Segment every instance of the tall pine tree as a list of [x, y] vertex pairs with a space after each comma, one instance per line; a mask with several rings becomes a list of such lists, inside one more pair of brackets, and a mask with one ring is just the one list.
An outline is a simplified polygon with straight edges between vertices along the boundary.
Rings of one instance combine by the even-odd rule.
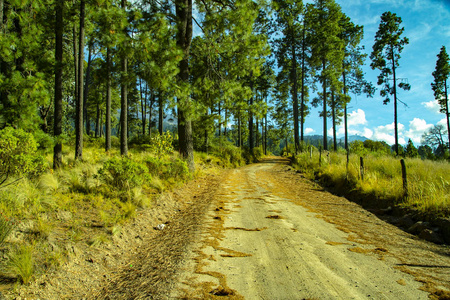
[[445, 114], [447, 123], [447, 131], [449, 139], [449, 150], [450, 148], [450, 116], [448, 98], [448, 82], [450, 75], [450, 62], [449, 55], [447, 54], [445, 46], [442, 46], [440, 52], [437, 56], [438, 58], [436, 64], [435, 70], [432, 74], [434, 78], [434, 82], [431, 84], [434, 94], [435, 98], [438, 102], [440, 106], [440, 112]]
[[375, 42], [370, 57], [373, 62], [369, 65], [374, 69], [380, 69], [380, 74], [378, 77], [378, 84], [383, 86], [379, 94], [384, 97], [383, 104], [389, 103], [392, 95], [394, 98], [394, 115], [395, 137], [395, 144], [394, 146], [396, 154], [399, 155], [398, 138], [397, 100], [398, 102], [397, 87], [406, 90], [410, 90], [410, 85], [401, 81], [397, 84], [398, 80], [396, 72], [399, 65], [400, 54], [405, 46], [409, 43], [408, 38], [402, 36], [405, 27], [400, 27], [402, 20], [394, 13], [386, 12], [382, 14], [378, 30], [375, 37]]

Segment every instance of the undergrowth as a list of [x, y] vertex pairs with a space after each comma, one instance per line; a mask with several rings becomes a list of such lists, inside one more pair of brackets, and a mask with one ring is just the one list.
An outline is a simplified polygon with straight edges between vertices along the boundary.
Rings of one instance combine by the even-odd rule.
[[63, 147], [63, 165], [61, 169], [51, 170], [52, 154], [48, 153], [42, 157], [39, 172], [28, 172], [26, 176], [19, 172], [14, 173], [5, 183], [12, 183], [0, 187], [0, 252], [6, 259], [0, 263], [0, 276], [15, 276], [19, 282], [26, 284], [34, 277], [53, 269], [59, 268], [70, 256], [64, 243], [83, 244], [90, 247], [101, 248], [112, 242], [115, 235], [119, 234], [124, 223], [136, 217], [137, 211], [151, 207], [154, 200], [163, 191], [172, 189], [212, 168], [235, 167], [245, 163], [242, 155], [242, 151], [224, 140], [223, 147], [214, 148], [209, 154], [195, 153], [197, 174], [191, 174], [186, 163], [173, 149], [171, 135], [167, 134], [161, 137], [153, 137], [151, 145], [140, 145], [130, 149], [128, 157], [121, 157], [116, 147], [105, 153], [102, 139], [87, 139], [83, 151], [83, 161], [75, 161], [71, 145]]
[[396, 205], [413, 208], [426, 215], [450, 217], [450, 164], [445, 161], [438, 161], [422, 160], [418, 158], [405, 158], [407, 172], [408, 194], [406, 198], [404, 194], [400, 159], [387, 155], [373, 154], [369, 153], [363, 156], [364, 169], [361, 175], [360, 156], [353, 154], [349, 156], [348, 168], [346, 153], [329, 152], [320, 154], [316, 150], [311, 157], [310, 153], [302, 153], [296, 156], [294, 164], [308, 179], [320, 181], [324, 186], [331, 187], [339, 194], [348, 195], [371, 200], [381, 206]]

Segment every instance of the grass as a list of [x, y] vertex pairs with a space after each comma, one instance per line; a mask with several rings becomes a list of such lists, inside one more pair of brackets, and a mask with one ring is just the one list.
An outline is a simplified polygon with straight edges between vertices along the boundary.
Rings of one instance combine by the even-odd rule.
[[[113, 241], [112, 237], [119, 234], [123, 224], [133, 219], [138, 211], [152, 207], [153, 201], [161, 192], [172, 189], [212, 168], [220, 168], [231, 165], [226, 158], [196, 153], [197, 174], [190, 174], [185, 163], [180, 159], [177, 153], [157, 157], [152, 153], [130, 148], [129, 157], [131, 163], [148, 166], [148, 162], [152, 162], [156, 166], [145, 174], [136, 171], [138, 185], [121, 189], [102, 178], [98, 171], [114, 158], [120, 157], [119, 149], [113, 148], [109, 153], [105, 153], [102, 147], [87, 144], [83, 150], [83, 161], [75, 161], [73, 147], [63, 146], [63, 167], [58, 170], [50, 169], [52, 158], [51, 153], [46, 156], [49, 169], [38, 178], [31, 179], [23, 178], [15, 184], [0, 188], [0, 245], [9, 262], [7, 269], [1, 268], [2, 272], [7, 271], [17, 276], [22, 283], [28, 283], [34, 276], [38, 276], [51, 269], [56, 269], [71, 256], [65, 244], [82, 246], [100, 247]], [[16, 221], [21, 221], [20, 228], [16, 228]], [[127, 174], [119, 175], [128, 180]], [[15, 238], [7, 239], [11, 234]]]
[[8, 268], [10, 272], [18, 276], [23, 284], [28, 284], [33, 276], [34, 274], [34, 266], [33, 251], [33, 247], [29, 245], [20, 245], [19, 247], [10, 253], [9, 257]]
[[364, 156], [364, 178], [362, 178], [360, 170], [360, 156], [350, 154], [348, 167], [345, 153], [329, 153], [329, 155], [322, 155], [322, 161], [319, 160], [320, 154], [315, 151], [311, 158], [309, 153], [298, 154], [295, 164], [309, 179], [318, 180], [325, 186], [333, 187], [340, 194], [355, 194], [361, 197], [368, 197], [386, 206], [392, 204], [417, 209], [425, 215], [450, 217], [450, 164], [445, 161], [438, 161], [422, 160], [418, 158], [405, 158], [408, 186], [408, 197], [404, 197], [402, 176], [400, 160], [394, 157], [385, 155], [369, 154]]

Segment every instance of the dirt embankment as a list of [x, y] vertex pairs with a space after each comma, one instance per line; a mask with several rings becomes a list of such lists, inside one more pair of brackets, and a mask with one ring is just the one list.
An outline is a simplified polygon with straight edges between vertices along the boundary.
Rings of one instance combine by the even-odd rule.
[[[450, 249], [420, 240], [379, 219], [374, 215], [342, 197], [334, 196], [297, 174], [287, 166], [287, 161], [277, 158], [272, 158], [259, 163], [198, 180], [160, 200], [157, 206], [138, 215], [134, 224], [130, 224], [112, 244], [97, 248], [79, 249], [73, 260], [56, 273], [47, 276], [6, 296], [19, 299], [197, 299], [309, 299], [411, 299], [444, 298], [450, 295]], [[154, 227], [164, 223], [162, 230]]]

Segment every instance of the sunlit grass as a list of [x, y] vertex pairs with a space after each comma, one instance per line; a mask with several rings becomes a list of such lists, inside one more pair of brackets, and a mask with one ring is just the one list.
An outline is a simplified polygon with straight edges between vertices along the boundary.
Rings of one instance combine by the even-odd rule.
[[364, 171], [361, 175], [360, 162], [360, 157], [356, 155], [350, 155], [347, 169], [347, 155], [338, 153], [323, 154], [320, 161], [318, 152], [313, 152], [312, 158], [309, 153], [303, 153], [297, 156], [297, 167], [302, 170], [307, 178], [321, 180], [323, 184], [334, 187], [341, 193], [358, 192], [362, 196], [367, 195], [383, 201], [392, 201], [399, 205], [415, 208], [425, 213], [442, 216], [450, 216], [450, 164], [445, 161], [434, 161], [409, 158], [405, 159], [407, 169], [408, 197], [404, 197], [400, 159], [391, 156], [369, 155], [364, 156]]

